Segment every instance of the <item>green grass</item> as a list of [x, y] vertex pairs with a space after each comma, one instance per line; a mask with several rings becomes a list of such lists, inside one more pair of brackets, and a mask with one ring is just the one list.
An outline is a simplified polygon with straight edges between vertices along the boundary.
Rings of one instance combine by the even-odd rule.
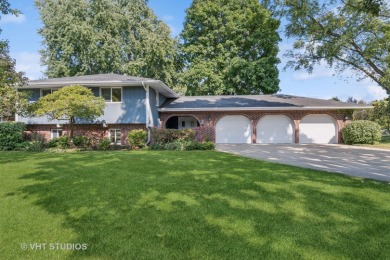
[[[387, 259], [390, 255], [390, 187], [388, 183], [347, 177], [341, 175], [259, 161], [212, 151], [177, 152], [173, 151], [85, 152], [60, 154], [40, 153], [0, 152], [0, 259], [234, 259]], [[48, 244], [46, 250], [20, 249], [22, 243], [86, 243], [87, 250], [50, 250]]]
[[378, 144], [374, 145], [374, 147], [383, 148], [390, 149], [390, 136], [383, 136], [381, 142]]

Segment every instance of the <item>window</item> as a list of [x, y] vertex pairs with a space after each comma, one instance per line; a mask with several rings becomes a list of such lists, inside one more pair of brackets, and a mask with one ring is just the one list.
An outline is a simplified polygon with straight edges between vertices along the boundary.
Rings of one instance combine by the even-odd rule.
[[58, 90], [56, 89], [41, 89], [41, 97], [43, 97], [50, 94], [54, 93], [54, 92]]
[[0, 116], [0, 122], [5, 122], [5, 121], [4, 117]]
[[108, 102], [122, 102], [122, 88], [101, 88], [101, 95], [107, 103]]
[[121, 130], [119, 129], [111, 129], [110, 128], [109, 133], [110, 140], [112, 144], [116, 144], [120, 145], [121, 143]]
[[62, 129], [52, 129], [51, 132], [51, 139], [54, 139], [62, 136], [63, 132]]

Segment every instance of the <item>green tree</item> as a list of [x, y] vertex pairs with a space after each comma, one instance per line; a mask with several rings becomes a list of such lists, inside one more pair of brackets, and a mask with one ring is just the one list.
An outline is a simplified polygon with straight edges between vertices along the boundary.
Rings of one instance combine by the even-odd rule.
[[375, 107], [372, 111], [371, 116], [371, 120], [377, 122], [383, 128], [390, 132], [390, 105], [389, 98], [386, 99], [377, 101], [374, 101], [370, 104]]
[[187, 95], [252, 94], [269, 94], [279, 92], [279, 84], [277, 64], [280, 62], [277, 56], [280, 38], [277, 32], [280, 23], [271, 17], [269, 12], [259, 4], [258, 0], [244, 0], [240, 1], [232, 0], [194, 0], [191, 6], [187, 9], [184, 27], [181, 37], [182, 41], [181, 49], [184, 61], [184, 71], [182, 75], [182, 83], [187, 86]]
[[360, 79], [369, 78], [382, 87], [390, 94], [390, 71], [389, 67], [390, 61], [390, 28], [389, 24], [390, 18], [390, 7], [388, 1], [373, 0], [268, 0], [262, 0], [263, 4], [274, 7], [274, 14], [279, 17], [283, 16], [287, 20], [287, 24], [285, 28], [286, 36], [296, 39], [292, 49], [285, 55], [291, 59], [286, 66], [297, 70], [303, 68], [312, 73], [313, 68], [322, 61], [326, 61], [328, 65], [340, 73], [348, 69], [353, 70]]
[[70, 132], [69, 136], [71, 141], [73, 139], [74, 126], [77, 119], [84, 121], [91, 121], [104, 114], [105, 102], [102, 97], [95, 97], [90, 89], [77, 85], [73, 85], [64, 87], [54, 92], [39, 99], [35, 106], [35, 115], [44, 115], [48, 116], [49, 120], [64, 120], [68, 121]]
[[35, 0], [43, 25], [39, 32], [43, 36], [42, 64], [47, 66], [46, 74], [49, 78], [58, 77], [104, 73], [112, 73], [127, 74], [144, 77], [157, 78], [172, 86], [176, 84], [176, 72], [180, 67], [177, 54], [177, 41], [170, 37], [170, 29], [165, 23], [158, 19], [151, 9], [147, 5], [147, 0], [54, 0]]
[[[7, 40], [1, 40], [0, 43], [0, 116], [9, 120], [13, 118], [16, 113], [22, 113], [27, 110], [28, 103], [27, 98], [29, 93], [23, 92], [18, 92], [16, 87], [23, 85], [27, 79], [22, 72], [16, 72], [15, 65], [15, 60], [10, 57], [9, 52], [9, 45]], [[10, 4], [5, 0], [0, 0], [0, 19], [2, 14], [9, 14], [18, 15], [20, 12], [17, 10], [10, 8]], [[1, 28], [0, 31], [1, 34]]]

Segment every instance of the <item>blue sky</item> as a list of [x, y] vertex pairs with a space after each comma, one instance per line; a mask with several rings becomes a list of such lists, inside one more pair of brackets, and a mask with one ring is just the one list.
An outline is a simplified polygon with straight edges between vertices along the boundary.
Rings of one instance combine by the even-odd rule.
[[[386, 97], [386, 93], [375, 83], [369, 80], [364, 80], [357, 83], [356, 76], [352, 73], [347, 71], [342, 75], [334, 75], [333, 70], [324, 65], [317, 66], [313, 73], [309, 74], [305, 71], [282, 70], [286, 63], [286, 59], [282, 57], [283, 52], [290, 49], [293, 41], [287, 39], [281, 34], [283, 39], [280, 45], [280, 57], [283, 62], [279, 65], [280, 71], [280, 81], [281, 93], [295, 95], [327, 99], [336, 96], [344, 100], [351, 96], [360, 100], [370, 101]], [[10, 0], [12, 7], [20, 10], [24, 13], [18, 17], [7, 16], [3, 16], [0, 22], [0, 26], [3, 30], [0, 36], [1, 39], [9, 39], [11, 55], [16, 61], [18, 70], [25, 71], [27, 75], [30, 79], [36, 79], [43, 78], [43, 71], [46, 69], [40, 66], [40, 56], [38, 51], [41, 47], [41, 38], [37, 31], [42, 25], [40, 21], [38, 13], [34, 6], [34, 0]], [[159, 17], [167, 23], [171, 28], [173, 36], [176, 36], [182, 31], [185, 14], [185, 10], [191, 5], [191, 0], [150, 0], [149, 5]]]

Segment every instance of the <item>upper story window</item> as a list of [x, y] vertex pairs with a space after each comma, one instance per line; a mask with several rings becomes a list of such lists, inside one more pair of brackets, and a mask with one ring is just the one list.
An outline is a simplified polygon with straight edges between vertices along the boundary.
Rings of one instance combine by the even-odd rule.
[[56, 91], [58, 90], [56, 89], [41, 89], [41, 97], [43, 97], [47, 95], [51, 94]]
[[103, 97], [106, 102], [122, 102], [122, 88], [118, 87], [114, 87], [110, 88], [101, 88], [101, 97]]

